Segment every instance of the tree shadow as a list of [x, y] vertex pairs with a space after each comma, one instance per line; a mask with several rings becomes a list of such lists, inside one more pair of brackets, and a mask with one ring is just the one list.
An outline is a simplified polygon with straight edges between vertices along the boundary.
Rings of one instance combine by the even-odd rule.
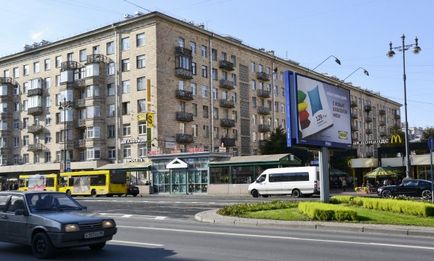
[[[103, 250], [97, 251], [91, 250], [86, 247], [66, 249], [59, 249], [53, 259], [56, 260], [78, 260], [82, 261], [91, 260], [93, 261], [98, 260], [110, 261], [111, 260], [115, 261], [122, 260], [150, 260], [154, 261], [163, 260], [170, 260], [187, 261], [187, 259], [173, 257], [177, 254], [175, 251], [163, 248], [147, 247], [126, 246], [122, 245], [113, 245], [111, 244], [106, 246]], [[0, 260], [15, 260], [19, 261], [36, 260], [32, 255], [31, 248], [28, 246], [16, 245], [4, 243], [0, 243]]]

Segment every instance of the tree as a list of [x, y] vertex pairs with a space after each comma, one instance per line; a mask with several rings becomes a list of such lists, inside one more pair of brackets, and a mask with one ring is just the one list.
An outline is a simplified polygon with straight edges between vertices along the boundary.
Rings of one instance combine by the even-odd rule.
[[287, 145], [286, 134], [283, 128], [278, 128], [273, 132], [271, 133], [270, 138], [266, 140], [264, 144], [260, 148], [261, 154], [265, 155], [269, 154], [273, 154], [290, 153], [297, 157], [301, 160], [303, 165], [309, 164], [313, 159], [313, 153], [306, 148], [298, 147], [294, 147], [288, 148]]
[[425, 128], [422, 135], [422, 139], [420, 140], [424, 141], [427, 141], [430, 136], [433, 137], [434, 137], [434, 127], [428, 127], [430, 128]]

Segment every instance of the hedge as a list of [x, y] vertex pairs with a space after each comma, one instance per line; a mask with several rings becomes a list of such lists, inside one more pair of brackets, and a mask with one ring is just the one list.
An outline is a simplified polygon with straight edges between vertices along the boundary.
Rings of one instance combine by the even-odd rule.
[[313, 202], [300, 202], [298, 206], [298, 210], [313, 220], [328, 221], [334, 220], [337, 221], [357, 221], [358, 219], [357, 212], [346, 207], [332, 204]]
[[333, 196], [331, 202], [336, 203], [345, 203], [359, 206], [370, 209], [387, 211], [405, 214], [426, 217], [430, 216], [434, 216], [434, 204], [413, 201], [393, 199], [375, 198], [358, 197], [344, 196]]
[[239, 204], [227, 206], [224, 207], [218, 211], [218, 214], [224, 215], [235, 216], [241, 216], [246, 213], [249, 212], [268, 210], [281, 209], [295, 207], [298, 203], [283, 201], [274, 201], [270, 202], [255, 203], [245, 204]]

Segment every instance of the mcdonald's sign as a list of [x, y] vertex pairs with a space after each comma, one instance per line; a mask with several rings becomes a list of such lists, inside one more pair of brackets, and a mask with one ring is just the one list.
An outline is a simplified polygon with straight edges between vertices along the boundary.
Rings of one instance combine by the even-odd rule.
[[396, 134], [392, 135], [391, 135], [390, 139], [390, 143], [392, 144], [396, 143], [400, 143], [398, 144], [402, 143], [402, 140], [400, 135]]

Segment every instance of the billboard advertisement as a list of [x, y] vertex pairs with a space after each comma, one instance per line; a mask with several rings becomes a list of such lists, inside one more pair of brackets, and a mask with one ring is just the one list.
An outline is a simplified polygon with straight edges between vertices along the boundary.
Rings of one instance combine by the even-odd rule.
[[324, 147], [347, 148], [351, 148], [352, 143], [351, 134], [351, 123], [350, 94], [349, 90], [337, 87], [324, 82], [301, 75], [287, 72], [290, 77], [285, 78], [290, 80], [285, 82], [288, 95], [287, 101], [290, 105], [290, 111], [291, 119], [287, 129], [292, 129], [292, 135], [298, 145], [310, 145]]

